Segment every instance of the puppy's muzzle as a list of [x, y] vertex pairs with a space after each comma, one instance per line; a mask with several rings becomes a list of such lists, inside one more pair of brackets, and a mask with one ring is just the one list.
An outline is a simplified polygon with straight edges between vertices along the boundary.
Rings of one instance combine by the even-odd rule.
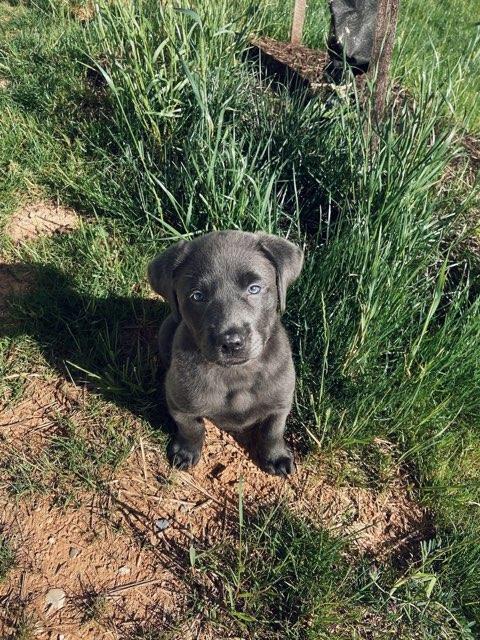
[[219, 334], [215, 338], [215, 346], [219, 362], [223, 364], [238, 364], [243, 363], [250, 359], [250, 341], [248, 332], [237, 327], [233, 327]]
[[240, 333], [236, 331], [227, 331], [219, 337], [219, 347], [223, 355], [228, 356], [237, 356], [244, 352], [245, 348], [245, 336]]

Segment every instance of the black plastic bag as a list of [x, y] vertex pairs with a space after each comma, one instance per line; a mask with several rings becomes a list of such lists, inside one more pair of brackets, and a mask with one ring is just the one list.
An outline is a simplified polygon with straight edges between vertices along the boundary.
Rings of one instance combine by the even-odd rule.
[[378, 6], [378, 0], [329, 0], [331, 16], [331, 30], [328, 44], [329, 54], [329, 60], [325, 72], [327, 78], [337, 83], [342, 81], [345, 69], [345, 61], [355, 75], [367, 71], [372, 51]]

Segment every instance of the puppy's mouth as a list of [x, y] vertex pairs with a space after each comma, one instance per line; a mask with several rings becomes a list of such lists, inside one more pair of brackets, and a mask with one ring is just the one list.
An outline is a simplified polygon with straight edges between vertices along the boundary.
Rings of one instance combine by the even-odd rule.
[[230, 367], [239, 366], [247, 363], [251, 361], [253, 359], [250, 357], [239, 357], [235, 358], [229, 357], [230, 358], [220, 359], [217, 363], [225, 367]]
[[202, 351], [202, 354], [206, 361], [214, 365], [224, 367], [224, 368], [239, 367], [255, 360], [259, 357], [259, 353], [246, 352], [235, 354], [223, 354], [216, 351]]
[[231, 367], [240, 366], [249, 362], [253, 360], [253, 356], [244, 354], [236, 356], [231, 355], [229, 356], [224, 356], [215, 354], [214, 356], [207, 357], [207, 359], [210, 363], [224, 367]]

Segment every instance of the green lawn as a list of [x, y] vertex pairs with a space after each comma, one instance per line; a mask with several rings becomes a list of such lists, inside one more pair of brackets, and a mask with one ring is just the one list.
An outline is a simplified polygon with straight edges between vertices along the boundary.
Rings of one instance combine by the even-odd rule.
[[[368, 111], [341, 100], [330, 105], [269, 87], [243, 55], [251, 32], [287, 37], [289, 10], [283, 3], [190, 2], [177, 9], [154, 0], [106, 3], [91, 21], [78, 21], [68, 3], [0, 1], [0, 229], [24, 201], [50, 198], [75, 208], [84, 218], [79, 230], [14, 246], [5, 233], [0, 237], [1, 263], [21, 263], [35, 275], [35, 288], [11, 305], [8, 318], [0, 319], [0, 399], [4, 407], [16, 406], [24, 393], [22, 374], [26, 369], [88, 382], [94, 399], [87, 406], [80, 431], [65, 421], [38, 459], [28, 450], [13, 453], [0, 442], [0, 489], [20, 501], [37, 494], [51, 496], [52, 503], [73, 504], [82, 491], [105, 499], [104, 468], [114, 474], [141, 437], [163, 448], [165, 438], [150, 425], [155, 406], [157, 380], [154, 357], [139, 344], [125, 356], [124, 333], [131, 325], [156, 326], [166, 311], [152, 302], [144, 274], [148, 260], [175, 239], [221, 228], [260, 229], [289, 236], [306, 247], [305, 270], [290, 296], [285, 321], [292, 339], [299, 382], [289, 430], [308, 459], [320, 451], [336, 466], [362, 467], [362, 482], [379, 485], [386, 466], [408, 472], [416, 498], [431, 511], [433, 529], [405, 552], [380, 561], [353, 553], [348, 538], [335, 538], [285, 509], [239, 519], [239, 538], [193, 552], [185, 547], [184, 560], [191, 563], [192, 598], [183, 618], [206, 621], [218, 638], [465, 639], [480, 638], [480, 370], [478, 352], [480, 341], [479, 259], [470, 241], [478, 209], [478, 192], [461, 141], [465, 131], [475, 135], [480, 125], [478, 21], [468, 2], [428, 3], [403, 2], [394, 78], [412, 89], [415, 99], [390, 114], [378, 131], [379, 145], [373, 145]], [[311, 2], [306, 43], [321, 47], [327, 28], [323, 3]], [[0, 524], [0, 574], [16, 563]], [[134, 638], [171, 638], [147, 622]], [[141, 434], [120, 416], [125, 408], [143, 421]], [[393, 457], [381, 455], [375, 445], [378, 439], [392, 444]], [[337, 482], [356, 483], [345, 468]]]
[[[441, 2], [428, 1], [420, 3], [414, 0], [401, 0], [394, 60], [394, 75], [405, 85], [415, 91], [420, 91], [422, 82], [431, 81], [433, 91], [437, 92], [445, 102], [445, 111], [469, 131], [478, 133], [480, 128], [480, 109], [478, 105], [478, 95], [480, 91], [480, 6], [469, 0], [445, 0]], [[306, 45], [316, 48], [324, 48], [329, 28], [329, 18], [327, 2], [320, 0], [311, 0], [308, 5], [305, 25], [304, 40]], [[290, 18], [293, 2], [285, 2], [280, 9], [277, 2], [265, 2], [268, 9], [268, 33], [286, 41], [289, 36]]]
[[435, 90], [445, 97], [450, 113], [469, 130], [478, 134], [480, 128], [480, 109], [478, 103], [478, 96], [480, 89], [480, 7], [468, 0], [418, 3], [411, 0], [407, 0], [402, 5], [399, 29], [399, 43], [397, 61], [399, 72], [405, 79], [406, 85], [418, 86], [417, 74], [423, 69], [427, 74], [434, 68]]

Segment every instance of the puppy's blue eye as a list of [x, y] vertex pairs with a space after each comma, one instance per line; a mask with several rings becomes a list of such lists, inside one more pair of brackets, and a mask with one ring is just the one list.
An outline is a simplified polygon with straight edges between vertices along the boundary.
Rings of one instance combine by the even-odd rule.
[[191, 293], [190, 298], [197, 302], [200, 302], [204, 300], [205, 298], [204, 294], [201, 291], [197, 290], [196, 290]]
[[248, 293], [255, 295], [256, 294], [260, 293], [261, 289], [261, 286], [256, 284], [253, 284], [248, 287]]

